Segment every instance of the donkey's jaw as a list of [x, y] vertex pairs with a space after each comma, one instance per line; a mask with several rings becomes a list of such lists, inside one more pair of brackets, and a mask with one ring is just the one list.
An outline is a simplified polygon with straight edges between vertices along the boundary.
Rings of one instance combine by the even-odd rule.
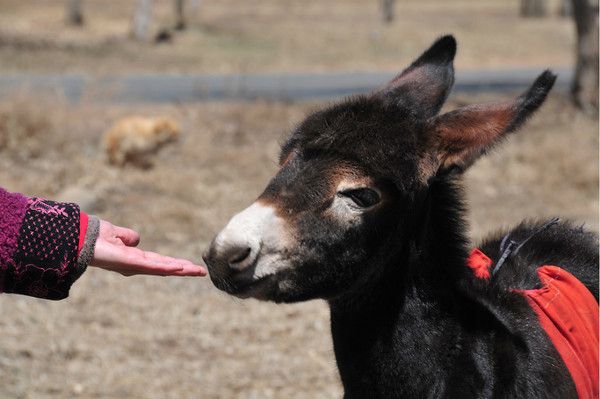
[[261, 300], [270, 300], [270, 293], [273, 292], [275, 288], [274, 275], [270, 275], [259, 278], [239, 279], [218, 278], [211, 275], [211, 278], [215, 286], [219, 289], [229, 294], [242, 299], [253, 298]]

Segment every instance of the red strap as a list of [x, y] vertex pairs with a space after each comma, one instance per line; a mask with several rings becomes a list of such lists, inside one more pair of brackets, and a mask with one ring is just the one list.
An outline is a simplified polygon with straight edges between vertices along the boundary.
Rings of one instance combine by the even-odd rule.
[[475, 276], [480, 279], [490, 279], [490, 268], [493, 262], [490, 258], [486, 256], [483, 252], [476, 248], [475, 247], [470, 254], [467, 260], [467, 265], [472, 269]]
[[78, 250], [77, 254], [79, 255], [79, 254], [83, 247], [87, 230], [88, 224], [88, 216], [86, 212], [80, 211], [80, 220], [79, 237]]
[[[525, 296], [538, 317], [540, 324], [547, 334], [563, 360], [575, 384], [579, 399], [591, 399], [599, 397], [599, 382], [598, 378], [599, 368], [599, 313], [598, 304], [591, 292], [574, 276], [565, 270], [555, 266], [546, 265], [538, 268], [538, 276], [543, 284], [542, 288], [534, 290], [514, 290]], [[489, 279], [492, 260], [478, 249], [473, 249], [467, 261], [467, 265], [472, 269], [475, 276], [481, 279]]]
[[565, 270], [555, 266], [546, 266], [539, 267], [538, 274], [545, 287], [535, 290], [528, 290], [520, 291], [527, 299], [532, 308], [536, 313], [541, 324], [559, 353], [570, 373], [575, 384], [579, 399], [585, 399], [598, 398], [599, 392], [598, 374], [599, 370], [599, 349], [598, 344], [599, 336], [598, 325], [599, 321], [598, 304], [588, 289], [574, 276]]

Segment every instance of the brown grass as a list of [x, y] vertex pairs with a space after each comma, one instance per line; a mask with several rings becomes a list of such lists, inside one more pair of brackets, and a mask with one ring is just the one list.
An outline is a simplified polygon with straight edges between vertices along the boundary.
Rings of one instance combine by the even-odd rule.
[[[172, 44], [135, 43], [129, 36], [134, 0], [111, 1], [109, 7], [106, 0], [84, 0], [86, 23], [83, 28], [65, 26], [64, 1], [30, 0], [3, 0], [0, 16], [0, 71], [20, 72], [25, 71], [48, 72], [76, 71], [100, 74], [130, 72], [241, 72], [348, 70], [397, 70], [425, 48], [438, 36], [448, 33], [456, 34], [460, 44], [457, 66], [461, 68], [570, 65], [573, 59], [575, 34], [572, 20], [556, 16], [559, 0], [549, 1], [551, 13], [547, 18], [524, 19], [518, 16], [519, 0], [405, 0], [397, 3], [396, 20], [390, 26], [380, 23], [378, 1], [348, 0], [323, 1], [315, 0], [235, 0], [203, 1], [197, 13], [190, 12], [188, 31], [176, 33]], [[173, 25], [172, 0], [157, 0], [154, 14], [154, 31]]]
[[[3, 295], [0, 301], [0, 382], [0, 397], [23, 398], [231, 398], [329, 398], [342, 396], [329, 337], [328, 310], [320, 301], [286, 306], [232, 299], [213, 288], [208, 279], [125, 278], [118, 275], [91, 269], [76, 283], [68, 300], [53, 303], [20, 296]], [[30, 99], [29, 109], [40, 108], [49, 115], [47, 133], [68, 144], [60, 149], [26, 161], [0, 155], [0, 182], [7, 189], [56, 198], [77, 188], [93, 195], [96, 201], [87, 202], [89, 210], [116, 223], [140, 229], [143, 247], [197, 260], [212, 237], [232, 215], [253, 201], [274, 171], [279, 139], [313, 106], [272, 103], [210, 103], [161, 106], [61, 105], [60, 100], [53, 107]], [[474, 238], [500, 226], [514, 223], [527, 216], [565, 215], [598, 229], [598, 123], [575, 112], [562, 97], [555, 94], [524, 130], [489, 157], [477, 163], [466, 176]], [[158, 154], [153, 170], [111, 168], [103, 160], [100, 144], [101, 134], [116, 118], [131, 114], [171, 117], [182, 125], [182, 140]], [[0, 116], [14, 108], [14, 103], [0, 103]], [[453, 106], [473, 98], [454, 98]], [[494, 96], [480, 96], [481, 101]]]
[[30, 101], [24, 98], [19, 98], [5, 105], [0, 111], [0, 152], [3, 156], [26, 161], [32, 158], [38, 158], [45, 152], [58, 149], [61, 143], [57, 138], [49, 134], [51, 123], [49, 115], [40, 106], [32, 106]]

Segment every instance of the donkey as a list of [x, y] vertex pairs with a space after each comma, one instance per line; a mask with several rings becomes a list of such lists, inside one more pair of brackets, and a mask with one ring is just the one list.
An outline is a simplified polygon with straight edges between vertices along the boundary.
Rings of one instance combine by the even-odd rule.
[[459, 184], [461, 173], [479, 157], [518, 128], [542, 104], [555, 81], [555, 75], [545, 70], [525, 93], [513, 101], [467, 106], [438, 116], [453, 84], [456, 43], [451, 35], [438, 40], [402, 73], [375, 93], [353, 97], [306, 117], [281, 148], [279, 170], [253, 205], [233, 217], [213, 241], [204, 256], [215, 287], [235, 296], [288, 303], [324, 298], [330, 306], [334, 350], [346, 398], [573, 398], [579, 391], [565, 364], [523, 291], [543, 288], [537, 269], [542, 265], [557, 265], [577, 278], [598, 311], [598, 257], [597, 236], [567, 222], [525, 222], [514, 229], [490, 238], [478, 246], [494, 266], [494, 274], [480, 279], [471, 271], [462, 191]]

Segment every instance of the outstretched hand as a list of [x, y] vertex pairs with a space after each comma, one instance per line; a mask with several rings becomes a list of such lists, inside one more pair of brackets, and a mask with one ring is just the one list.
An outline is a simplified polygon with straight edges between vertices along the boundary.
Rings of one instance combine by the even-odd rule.
[[135, 274], [166, 276], [204, 276], [208, 273], [203, 266], [197, 265], [188, 260], [173, 258], [136, 248], [140, 239], [139, 234], [131, 229], [115, 226], [105, 220], [101, 220], [99, 234], [95, 245], [94, 256], [90, 265], [117, 272], [126, 276], [137, 275]]

